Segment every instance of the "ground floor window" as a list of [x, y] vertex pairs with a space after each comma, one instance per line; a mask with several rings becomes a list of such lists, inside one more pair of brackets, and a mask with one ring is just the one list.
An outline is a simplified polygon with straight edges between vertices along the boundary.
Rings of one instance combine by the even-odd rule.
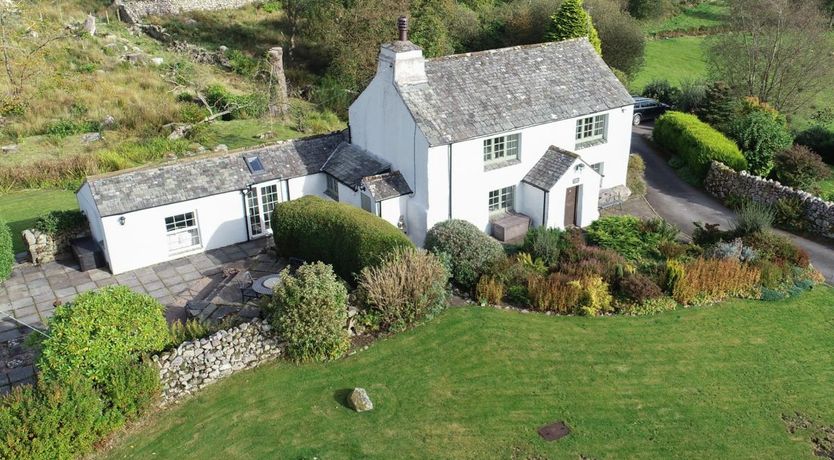
[[515, 186], [510, 186], [488, 192], [488, 204], [490, 213], [509, 212], [513, 211], [514, 207]]
[[201, 242], [198, 223], [195, 212], [187, 212], [187, 213], [166, 217], [165, 222], [169, 253], [174, 254], [185, 252], [201, 247]]
[[326, 188], [325, 193], [332, 198], [337, 201], [339, 200], [338, 181], [333, 177], [327, 174], [326, 179]]
[[374, 203], [370, 196], [367, 195], [363, 193], [361, 195], [361, 205], [362, 209], [375, 214], [375, 208]]

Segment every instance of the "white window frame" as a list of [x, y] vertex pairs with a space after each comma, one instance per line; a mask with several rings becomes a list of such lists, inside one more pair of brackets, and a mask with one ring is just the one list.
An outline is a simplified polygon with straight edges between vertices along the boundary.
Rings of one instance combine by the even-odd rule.
[[579, 118], [576, 122], [576, 144], [580, 145], [597, 141], [603, 141], [607, 139], [608, 113]]
[[483, 140], [484, 165], [490, 165], [519, 159], [521, 137], [521, 133], [515, 133], [491, 138]]
[[250, 188], [246, 198], [247, 200], [247, 208], [250, 236], [255, 237], [271, 234], [271, 216], [276, 204], [282, 201], [282, 190], [277, 182], [269, 183], [254, 185]]
[[339, 201], [339, 184], [338, 180], [334, 177], [326, 173], [326, 185], [325, 194], [329, 196], [336, 201]]
[[[189, 211], [164, 218], [169, 255], [175, 255], [190, 252], [196, 249], [202, 248], [202, 240], [199, 228], [199, 224], [196, 211]], [[172, 248], [172, 242], [185, 242], [187, 237], [191, 244], [187, 245], [174, 245]]]
[[511, 212], [515, 210], [515, 205], [516, 185], [505, 187], [499, 189], [493, 190], [488, 193], [488, 209], [491, 215], [502, 213]]

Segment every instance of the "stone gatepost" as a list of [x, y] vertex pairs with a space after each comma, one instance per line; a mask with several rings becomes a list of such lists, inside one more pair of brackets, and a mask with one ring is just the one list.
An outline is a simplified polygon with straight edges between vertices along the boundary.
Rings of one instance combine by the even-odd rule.
[[283, 51], [282, 47], [273, 47], [268, 51], [267, 56], [272, 86], [270, 96], [269, 107], [270, 115], [280, 117], [286, 116], [289, 112], [289, 108], [286, 79], [283, 61]]

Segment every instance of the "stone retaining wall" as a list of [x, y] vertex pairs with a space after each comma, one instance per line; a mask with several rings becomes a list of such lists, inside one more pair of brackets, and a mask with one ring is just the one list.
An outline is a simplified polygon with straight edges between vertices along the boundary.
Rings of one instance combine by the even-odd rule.
[[115, 0], [114, 5], [118, 8], [121, 20], [132, 24], [139, 23], [143, 17], [152, 15], [161, 16], [174, 15], [190, 11], [196, 11], [230, 9], [239, 8], [244, 6], [262, 1], [263, 0]]
[[33, 264], [38, 265], [44, 264], [55, 260], [57, 255], [68, 253], [70, 248], [70, 243], [72, 239], [86, 237], [90, 235], [89, 230], [85, 228], [70, 231], [66, 231], [54, 236], [40, 231], [36, 229], [30, 229], [24, 230], [21, 234], [31, 258]]
[[781, 199], [797, 199], [803, 203], [803, 217], [806, 223], [806, 230], [812, 233], [828, 237], [834, 237], [834, 203], [825, 201], [807, 192], [782, 185], [777, 181], [762, 178], [748, 173], [744, 171], [740, 172], [735, 171], [721, 163], [713, 162], [704, 183], [706, 190], [713, 195], [720, 199], [725, 200], [731, 197], [744, 198], [773, 206]]
[[160, 369], [160, 377], [162, 385], [162, 405], [174, 402], [199, 390], [212, 383], [239, 371], [252, 368], [276, 358], [282, 354], [284, 347], [276, 338], [267, 323], [257, 319], [227, 330], [223, 330], [203, 339], [183, 343], [174, 350], [152, 357]]

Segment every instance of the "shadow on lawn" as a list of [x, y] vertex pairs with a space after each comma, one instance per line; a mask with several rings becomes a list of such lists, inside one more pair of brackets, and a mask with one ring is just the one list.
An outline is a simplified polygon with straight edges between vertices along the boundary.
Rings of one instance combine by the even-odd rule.
[[348, 402], [348, 397], [352, 391], [351, 387], [346, 389], [340, 389], [335, 391], [333, 395], [333, 399], [338, 403], [344, 407], [352, 410]]

